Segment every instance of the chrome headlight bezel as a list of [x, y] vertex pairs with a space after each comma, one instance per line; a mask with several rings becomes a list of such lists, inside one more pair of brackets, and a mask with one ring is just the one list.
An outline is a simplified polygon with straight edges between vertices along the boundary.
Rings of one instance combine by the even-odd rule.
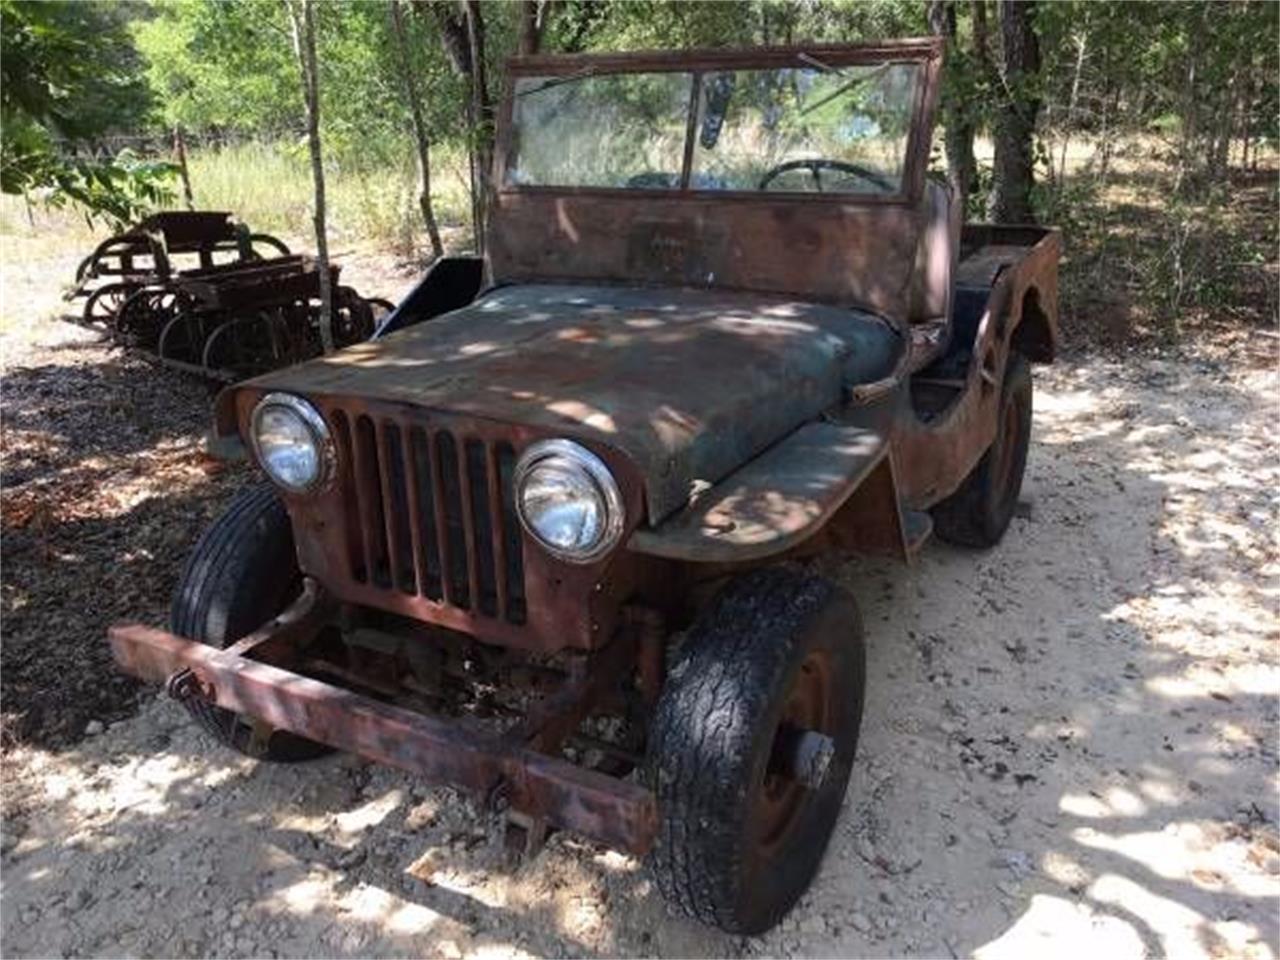
[[[579, 443], [566, 439], [550, 439], [536, 442], [522, 453], [515, 466], [513, 480], [516, 513], [523, 528], [542, 548], [558, 559], [575, 564], [591, 563], [612, 551], [619, 544], [625, 524], [625, 510], [620, 489], [615, 478], [603, 460]], [[570, 549], [548, 542], [527, 515], [525, 504], [525, 490], [529, 480], [539, 468], [546, 467], [549, 463], [579, 472], [596, 492], [604, 512], [600, 533], [593, 543], [582, 548]]]
[[[290, 493], [299, 494], [313, 493], [328, 485], [334, 476], [336, 459], [332, 435], [324, 418], [313, 405], [301, 397], [289, 393], [273, 392], [263, 396], [254, 407], [250, 417], [249, 430], [251, 443], [257, 462], [273, 483]], [[301, 485], [288, 482], [273, 470], [271, 463], [260, 442], [261, 417], [271, 408], [280, 408], [294, 415], [309, 435], [316, 448], [317, 467], [315, 477]]]

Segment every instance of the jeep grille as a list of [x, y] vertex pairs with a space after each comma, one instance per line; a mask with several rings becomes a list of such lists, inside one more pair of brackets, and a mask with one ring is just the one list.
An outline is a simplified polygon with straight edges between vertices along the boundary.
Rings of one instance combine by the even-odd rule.
[[333, 411], [346, 512], [346, 537], [351, 577], [360, 582], [521, 625], [526, 617], [522, 537], [515, 511], [512, 479], [515, 453], [510, 443], [487, 441], [417, 424]]

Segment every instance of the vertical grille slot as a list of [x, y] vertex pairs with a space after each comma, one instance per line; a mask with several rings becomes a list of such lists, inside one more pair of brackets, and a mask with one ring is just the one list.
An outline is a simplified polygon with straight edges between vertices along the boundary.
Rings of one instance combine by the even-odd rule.
[[360, 517], [366, 570], [369, 581], [381, 587], [390, 587], [390, 567], [387, 547], [379, 461], [374, 426], [369, 416], [360, 416], [356, 421], [354, 434], [353, 453], [354, 484]]
[[497, 615], [498, 589], [494, 549], [493, 509], [490, 499], [489, 456], [484, 444], [477, 439], [467, 439], [464, 446], [467, 486], [470, 502], [471, 526], [474, 541], [475, 575], [475, 592], [480, 612], [491, 617]]
[[499, 486], [499, 509], [495, 511], [495, 516], [501, 516], [500, 537], [503, 547], [499, 553], [503, 561], [507, 594], [504, 613], [505, 618], [513, 623], [522, 624], [526, 618], [521, 529], [515, 508], [514, 474], [515, 452], [509, 443], [498, 443], [495, 448]]
[[420, 593], [437, 602], [443, 599], [442, 589], [441, 564], [433, 476], [428, 436], [421, 428], [412, 427], [409, 434], [411, 455], [409, 461], [412, 478], [410, 485], [413, 493], [410, 502], [411, 515], [410, 524], [420, 546], [415, 547], [420, 574]]
[[368, 576], [362, 533], [362, 518], [355, 486], [354, 461], [350, 421], [344, 412], [336, 411], [332, 416], [339, 474], [338, 480], [343, 496], [344, 524], [348, 566], [351, 577], [358, 582], [367, 582]]
[[516, 456], [513, 445], [385, 418], [331, 411], [345, 515], [344, 524], [350, 575], [355, 581], [518, 624], [527, 622], [521, 531], [515, 508], [513, 475]]
[[460, 607], [470, 608], [468, 541], [463, 496], [464, 487], [460, 480], [460, 463], [456, 443], [450, 433], [441, 431], [436, 434], [439, 482], [437, 489], [444, 508], [442, 545], [445, 556], [446, 601]]
[[417, 593], [415, 554], [409, 520], [404, 457], [400, 426], [388, 421], [381, 421], [378, 432], [382, 482], [381, 487], [392, 584], [409, 595]]

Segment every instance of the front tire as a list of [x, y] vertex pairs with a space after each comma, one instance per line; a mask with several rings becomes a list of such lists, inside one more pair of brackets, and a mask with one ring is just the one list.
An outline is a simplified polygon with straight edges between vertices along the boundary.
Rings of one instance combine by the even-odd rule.
[[[860, 617], [851, 595], [824, 579], [780, 566], [751, 572], [732, 582], [690, 630], [655, 711], [648, 757], [648, 776], [657, 796], [660, 823], [650, 864], [661, 893], [686, 914], [731, 933], [753, 935], [774, 927], [806, 890], [818, 868], [843, 802], [857, 744], [865, 682], [865, 658]], [[805, 730], [823, 734], [833, 748], [819, 774], [802, 783], [788, 757]]]
[[956, 545], [978, 548], [991, 548], [999, 543], [1011, 522], [1021, 489], [1028, 453], [1032, 421], [1033, 389], [1030, 363], [1021, 353], [1011, 352], [1007, 360], [997, 417], [996, 435], [990, 447], [959, 488], [950, 496], [935, 506], [932, 512], [936, 531], [943, 540]]
[[[239, 640], [282, 612], [298, 594], [301, 584], [289, 518], [273, 486], [262, 484], [240, 493], [198, 541], [184, 567], [171, 607], [171, 632], [222, 649]], [[329, 752], [331, 748], [288, 732], [274, 729], [216, 706], [197, 696], [182, 701], [197, 723], [221, 743], [260, 761], [291, 762], [311, 759]]]

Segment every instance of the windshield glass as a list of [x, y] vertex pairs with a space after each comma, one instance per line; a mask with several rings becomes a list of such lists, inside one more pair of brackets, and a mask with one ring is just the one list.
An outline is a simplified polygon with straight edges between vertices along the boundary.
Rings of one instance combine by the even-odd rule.
[[[521, 185], [678, 188], [680, 178], [693, 76], [683, 73], [633, 73], [563, 78], [519, 78], [516, 82], [512, 117], [517, 147], [515, 162], [509, 168], [507, 181]], [[666, 178], [652, 175], [666, 170]]]
[[[693, 136], [689, 189], [892, 195], [900, 191], [921, 66], [918, 62], [890, 62], [835, 67], [804, 57], [806, 66], [705, 72], [695, 81], [694, 74], [678, 72], [628, 73], [519, 78], [516, 82], [506, 180], [512, 185], [633, 189], [680, 189], [688, 136]], [[692, 128], [688, 116], [696, 90]]]

